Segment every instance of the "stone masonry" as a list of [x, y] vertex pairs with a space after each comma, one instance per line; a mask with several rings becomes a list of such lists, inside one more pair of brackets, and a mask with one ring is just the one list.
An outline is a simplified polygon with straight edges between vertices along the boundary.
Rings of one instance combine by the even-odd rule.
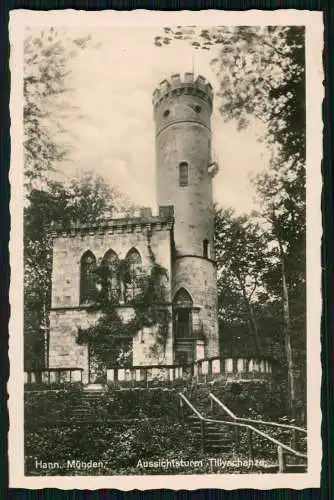
[[[82, 367], [84, 382], [90, 381], [89, 348], [76, 343], [78, 330], [93, 324], [97, 321], [99, 313], [80, 303], [80, 265], [82, 257], [87, 251], [92, 252], [98, 265], [108, 250], [112, 250], [121, 261], [132, 248], [139, 253], [143, 267], [149, 270], [151, 263], [150, 248], [157, 262], [167, 270], [167, 293], [165, 307], [172, 311], [165, 351], [153, 357], [151, 347], [155, 345], [156, 327], [147, 328], [137, 333], [133, 341], [133, 365], [171, 365], [177, 363], [177, 352], [183, 352], [187, 363], [199, 358], [219, 356], [216, 273], [214, 245], [214, 221], [212, 191], [212, 179], [218, 168], [211, 158], [211, 131], [210, 120], [213, 96], [211, 85], [202, 77], [188, 73], [182, 78], [178, 75], [173, 75], [170, 82], [163, 81], [153, 94], [154, 117], [156, 125], [156, 146], [157, 196], [160, 215], [153, 217], [148, 209], [142, 210], [140, 217], [107, 220], [94, 226], [74, 225], [69, 229], [56, 228], [54, 234], [52, 284], [52, 302], [50, 315], [49, 368]], [[119, 314], [125, 320], [131, 317], [132, 311], [126, 304], [119, 304]], [[189, 303], [177, 303], [175, 298], [181, 290]]]
[[[170, 81], [162, 81], [153, 95], [154, 115], [156, 126], [156, 141], [157, 195], [158, 203], [162, 205], [173, 205], [175, 218], [174, 229], [174, 238], [175, 252], [173, 262], [173, 283], [172, 292], [173, 298], [181, 288], [187, 290], [193, 301], [193, 308], [199, 311], [199, 321], [205, 337], [205, 356], [219, 356], [219, 345], [215, 256], [214, 247], [214, 219], [212, 189], [212, 178], [218, 170], [211, 157], [211, 118], [213, 94], [211, 85], [201, 76], [196, 77], [191, 73], [186, 73], [182, 79], [179, 74], [172, 75]], [[187, 184], [180, 182], [179, 170], [185, 164], [188, 171]]]

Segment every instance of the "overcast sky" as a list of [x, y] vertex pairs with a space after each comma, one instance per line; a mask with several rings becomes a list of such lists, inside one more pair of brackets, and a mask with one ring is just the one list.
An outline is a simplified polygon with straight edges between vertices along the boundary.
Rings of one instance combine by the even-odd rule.
[[[61, 165], [61, 170], [71, 177], [75, 171], [94, 170], [117, 186], [136, 203], [143, 206], [155, 206], [155, 167], [154, 126], [152, 104], [152, 93], [158, 82], [174, 73], [191, 71], [193, 65], [196, 74], [200, 73], [210, 81], [216, 91], [219, 83], [210, 66], [210, 60], [217, 54], [213, 51], [195, 51], [186, 41], [174, 41], [170, 45], [159, 48], [153, 44], [154, 37], [161, 31], [159, 27], [130, 27], [115, 26], [111, 27], [86, 27], [79, 30], [67, 28], [69, 36], [90, 34], [94, 46], [83, 50], [71, 63], [72, 74], [71, 85], [73, 90], [71, 97], [72, 104], [77, 107], [81, 117], [75, 115], [66, 124], [70, 131], [70, 141], [73, 147], [72, 160]], [[255, 122], [246, 131], [238, 132], [234, 122], [225, 123], [218, 110], [219, 98], [215, 97], [212, 121], [213, 139], [213, 156], [219, 163], [220, 171], [214, 180], [214, 198], [220, 205], [234, 207], [238, 213], [253, 209], [254, 192], [249, 183], [249, 175], [268, 167], [268, 154], [264, 145], [256, 140], [263, 131], [259, 123]]]

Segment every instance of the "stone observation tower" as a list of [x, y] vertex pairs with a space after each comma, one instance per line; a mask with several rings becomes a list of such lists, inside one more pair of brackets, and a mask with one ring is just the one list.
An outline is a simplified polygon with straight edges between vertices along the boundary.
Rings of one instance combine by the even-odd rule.
[[[68, 226], [61, 222], [53, 227], [52, 289], [49, 334], [46, 357], [54, 380], [62, 372], [67, 381], [72, 372], [84, 383], [93, 383], [99, 380], [148, 382], [157, 378], [172, 381], [183, 376], [253, 370], [255, 361], [248, 365], [246, 360], [240, 358], [236, 364], [230, 359], [223, 361], [220, 357], [218, 325], [217, 284], [214, 237], [214, 217], [212, 187], [212, 180], [219, 169], [211, 154], [211, 122], [213, 89], [205, 78], [188, 73], [182, 76], [173, 74], [169, 81], [163, 80], [153, 94], [154, 117], [156, 128], [156, 170], [158, 213], [154, 215], [149, 207], [143, 207], [131, 216], [113, 216], [87, 224], [73, 222]], [[101, 263], [108, 272], [105, 292], [124, 326], [134, 319], [136, 323], [138, 310], [135, 299], [142, 296], [141, 277], [152, 271], [154, 262], [166, 271], [160, 277], [164, 297], [157, 305], [165, 321], [149, 323], [130, 325], [128, 334], [115, 335], [115, 349], [127, 355], [124, 362], [116, 357], [117, 352], [110, 352], [116, 360], [110, 363], [95, 350], [97, 341], [81, 334], [97, 324], [103, 312], [96, 307], [97, 289], [100, 284], [96, 271]], [[126, 263], [127, 275], [126, 282], [120, 271], [122, 263]], [[270, 369], [261, 364], [264, 373]]]
[[204, 355], [207, 357], [219, 355], [216, 270], [214, 244], [214, 219], [212, 189], [212, 179], [219, 169], [211, 157], [211, 121], [213, 90], [209, 82], [201, 76], [195, 78], [193, 73], [187, 73], [182, 77], [178, 74], [172, 75], [170, 81], [163, 80], [153, 94], [154, 115], [156, 127], [156, 165], [157, 199], [159, 206], [174, 206], [174, 226], [172, 288], [175, 341], [175, 358], [181, 361], [190, 361]]

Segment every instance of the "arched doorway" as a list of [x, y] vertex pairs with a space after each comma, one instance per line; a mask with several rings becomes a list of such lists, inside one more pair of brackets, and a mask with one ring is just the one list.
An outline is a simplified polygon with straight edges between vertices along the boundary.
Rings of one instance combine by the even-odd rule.
[[191, 297], [189, 293], [182, 287], [177, 293], [174, 298], [173, 305], [174, 316], [175, 332], [175, 337], [179, 339], [182, 338], [192, 338], [192, 314], [193, 302]]
[[173, 301], [173, 325], [175, 344], [175, 364], [182, 365], [186, 365], [192, 363], [194, 360], [194, 345], [192, 313], [193, 313], [193, 301], [187, 289], [181, 288], [176, 294]]

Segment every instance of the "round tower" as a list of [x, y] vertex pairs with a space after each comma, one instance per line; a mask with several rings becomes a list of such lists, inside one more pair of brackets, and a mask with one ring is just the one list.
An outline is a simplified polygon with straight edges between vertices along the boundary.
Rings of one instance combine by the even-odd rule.
[[195, 78], [193, 73], [186, 73], [183, 78], [178, 74], [172, 75], [170, 81], [164, 80], [153, 93], [154, 116], [156, 127], [156, 168], [157, 198], [159, 206], [174, 205], [174, 213], [173, 298], [175, 344], [176, 361], [183, 356], [188, 361], [205, 356], [219, 356], [217, 301], [216, 271], [214, 247], [214, 219], [212, 189], [212, 179], [217, 171], [217, 166], [211, 157], [211, 119], [213, 95], [212, 86], [202, 75]]

